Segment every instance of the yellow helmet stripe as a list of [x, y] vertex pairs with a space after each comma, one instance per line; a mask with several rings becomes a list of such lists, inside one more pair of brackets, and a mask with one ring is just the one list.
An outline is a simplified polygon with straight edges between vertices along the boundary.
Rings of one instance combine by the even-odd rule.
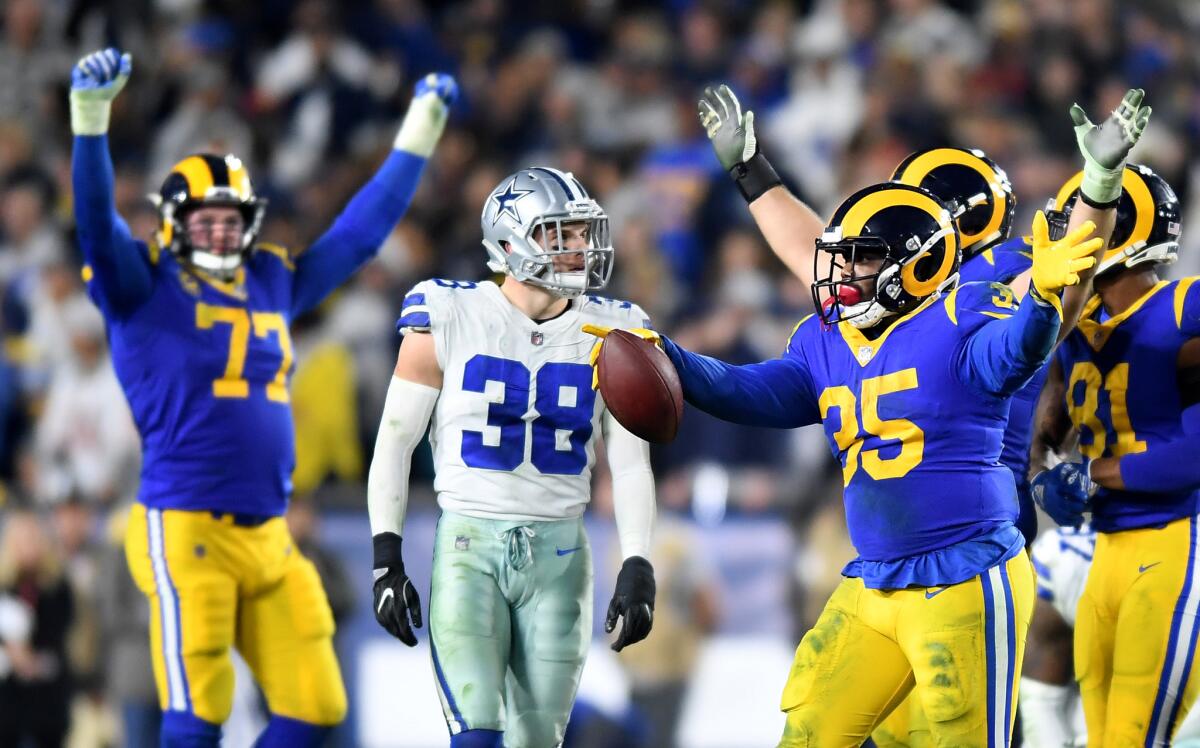
[[[1153, 227], [1155, 211], [1154, 199], [1144, 178], [1134, 170], [1125, 167], [1121, 185], [1132, 201], [1135, 213], [1135, 222], [1130, 234], [1122, 244], [1108, 249], [1101, 262], [1107, 262], [1134, 243], [1146, 241]], [[1055, 201], [1055, 209], [1062, 212], [1065, 208], [1068, 200], [1081, 186], [1083, 175], [1081, 170], [1067, 181], [1059, 191]]]
[[941, 264], [935, 272], [928, 279], [922, 280], [917, 279], [915, 273], [919, 260], [910, 262], [902, 268], [901, 275], [904, 289], [913, 296], [922, 297], [932, 293], [948, 278], [955, 254], [951, 245], [944, 250]]
[[919, 191], [901, 188], [885, 188], [866, 195], [848, 209], [841, 223], [844, 237], [850, 238], [860, 235], [866, 223], [882, 210], [893, 207], [912, 207], [927, 212], [945, 229], [949, 229], [942, 239], [944, 248], [942, 264], [932, 276], [925, 280], [918, 280], [915, 276], [916, 261], [909, 263], [902, 271], [903, 287], [909, 293], [919, 297], [933, 292], [948, 276], [956, 254], [955, 235], [947, 212], [942, 205], [930, 196]]
[[197, 156], [191, 156], [181, 161], [174, 167], [173, 171], [182, 174], [187, 181], [189, 197], [196, 199], [203, 199], [214, 185], [214, 176], [210, 167], [203, 157]]
[[900, 182], [914, 186], [920, 186], [922, 181], [934, 169], [943, 165], [956, 164], [971, 168], [980, 174], [989, 184], [993, 197], [993, 211], [988, 223], [982, 230], [974, 234], [962, 234], [960, 238], [962, 246], [967, 246], [998, 231], [1008, 207], [1008, 197], [997, 180], [994, 170], [982, 159], [967, 151], [953, 148], [937, 148], [920, 155], [913, 160], [899, 177]]
[[252, 193], [251, 184], [248, 171], [241, 160], [232, 156], [228, 156], [224, 159], [228, 172], [228, 177], [229, 185], [241, 200], [248, 200], [252, 198]]

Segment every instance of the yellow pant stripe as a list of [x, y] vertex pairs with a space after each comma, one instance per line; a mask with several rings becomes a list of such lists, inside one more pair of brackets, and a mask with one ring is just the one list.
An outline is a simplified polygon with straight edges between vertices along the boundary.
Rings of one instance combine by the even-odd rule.
[[183, 664], [178, 596], [172, 583], [166, 560], [164, 536], [161, 510], [149, 509], [147, 513], [148, 538], [151, 563], [159, 604], [159, 613], [161, 629], [162, 655], [167, 673], [168, 709], [174, 711], [190, 711], [190, 700], [187, 686], [186, 671]]
[[1193, 518], [1189, 521], [1190, 527], [1189, 555], [1185, 580], [1174, 611], [1167, 653], [1151, 717], [1147, 745], [1167, 745], [1172, 727], [1177, 720], [1188, 675], [1194, 658], [1197, 641], [1197, 613], [1200, 606], [1200, 588], [1195, 567], [1197, 544], [1197, 519]]

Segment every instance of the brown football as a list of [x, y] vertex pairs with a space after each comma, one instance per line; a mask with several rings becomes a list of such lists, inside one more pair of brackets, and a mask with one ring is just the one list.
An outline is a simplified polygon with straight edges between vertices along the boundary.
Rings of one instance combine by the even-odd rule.
[[651, 442], [665, 443], [675, 439], [683, 413], [683, 397], [679, 377], [669, 357], [653, 343], [625, 330], [614, 330], [606, 336], [597, 362], [599, 389], [609, 410], [624, 427], [637, 436]]

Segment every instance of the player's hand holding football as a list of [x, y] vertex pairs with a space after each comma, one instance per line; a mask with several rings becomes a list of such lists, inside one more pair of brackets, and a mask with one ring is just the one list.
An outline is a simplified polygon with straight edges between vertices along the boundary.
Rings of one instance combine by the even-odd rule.
[[1099, 238], [1086, 239], [1095, 231], [1095, 223], [1088, 221], [1059, 240], [1053, 241], [1049, 238], [1049, 228], [1044, 211], [1038, 211], [1033, 221], [1032, 274], [1032, 285], [1042, 299], [1056, 298], [1063, 287], [1078, 284], [1080, 279], [1078, 273], [1094, 266], [1096, 261], [1092, 255], [1100, 248], [1103, 241]]
[[[596, 390], [599, 386], [597, 363], [605, 338], [614, 328], [606, 326], [601, 326], [586, 324], [581, 327], [582, 331], [598, 338], [591, 351], [589, 361], [593, 369], [593, 377], [592, 386]], [[656, 331], [645, 328], [632, 328], [625, 330], [644, 339], [654, 342], [656, 346], [662, 347], [661, 336]]]
[[394, 149], [401, 150], [427, 159], [432, 153], [444, 130], [449, 114], [449, 108], [458, 97], [458, 86], [453, 76], [443, 73], [430, 73], [422, 78], [416, 85], [413, 98], [394, 143]]
[[422, 627], [422, 615], [419, 596], [410, 578], [406, 575], [401, 555], [402, 538], [395, 533], [383, 532], [374, 536], [374, 608], [377, 622], [393, 636], [410, 647], [416, 645], [417, 640], [412, 627]]
[[618, 617], [622, 618], [622, 626], [617, 639], [612, 645], [613, 650], [618, 652], [626, 646], [646, 639], [652, 628], [656, 589], [653, 568], [649, 561], [639, 556], [631, 556], [625, 560], [618, 575], [614, 593], [609, 605], [605, 621], [605, 631], [610, 634], [616, 627]]
[[1146, 128], [1152, 109], [1142, 105], [1144, 94], [1143, 89], [1130, 89], [1116, 109], [1098, 126], [1092, 123], [1079, 105], [1074, 103], [1070, 111], [1078, 144], [1085, 163], [1081, 192], [1093, 205], [1104, 205], [1115, 202], [1121, 196], [1123, 171], [1126, 158]]
[[1053, 520], [1061, 526], [1078, 527], [1083, 523], [1083, 513], [1090, 508], [1090, 499], [1096, 488], [1088, 474], [1087, 463], [1062, 462], [1053, 468], [1042, 472], [1035, 476], [1031, 482], [1031, 492], [1036, 504], [1050, 515]]
[[743, 112], [736, 96], [727, 85], [723, 84], [715, 89], [711, 87], [706, 88], [698, 106], [698, 114], [701, 122], [723, 168], [728, 172], [738, 164], [748, 161], [757, 152], [757, 141], [754, 129], [754, 115], [752, 111]]
[[131, 56], [112, 47], [86, 55], [80, 59], [72, 70], [70, 97], [70, 106], [72, 130], [75, 135], [103, 135], [108, 130], [112, 100], [120, 93], [129, 78], [132, 68]]

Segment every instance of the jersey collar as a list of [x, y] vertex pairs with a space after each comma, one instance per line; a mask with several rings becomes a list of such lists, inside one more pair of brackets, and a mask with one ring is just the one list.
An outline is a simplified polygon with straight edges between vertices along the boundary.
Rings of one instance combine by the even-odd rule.
[[1111, 335], [1121, 323], [1138, 311], [1148, 300], [1170, 282], [1164, 280], [1157, 283], [1121, 313], [1117, 314], [1102, 322], [1098, 321], [1094, 318], [1098, 311], [1101, 303], [1100, 295], [1094, 295], [1087, 301], [1081, 313], [1077, 328], [1088, 344], [1095, 351], [1102, 349]]
[[861, 367], [866, 367], [874, 358], [888, 337], [899, 327], [927, 308], [936, 300], [942, 298], [941, 294], [934, 293], [910, 312], [900, 317], [880, 335], [874, 339], [869, 339], [859, 330], [846, 321], [837, 324], [837, 328], [852, 354]]

